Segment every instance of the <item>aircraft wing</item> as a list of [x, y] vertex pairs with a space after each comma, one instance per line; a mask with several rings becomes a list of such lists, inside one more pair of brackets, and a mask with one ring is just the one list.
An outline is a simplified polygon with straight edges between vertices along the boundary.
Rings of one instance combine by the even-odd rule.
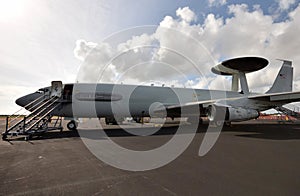
[[251, 99], [263, 101], [276, 102], [284, 103], [288, 103], [300, 101], [300, 92], [286, 92], [282, 93], [276, 93], [260, 95], [249, 96], [248, 98]]
[[[205, 112], [202, 112], [205, 108], [212, 104], [226, 107], [230, 107], [230, 106], [222, 104], [221, 100], [204, 100], [206, 101], [201, 101], [191, 102], [183, 104], [173, 105], [165, 105], [164, 108], [157, 108], [154, 113], [161, 113], [166, 111], [169, 114], [179, 114], [182, 112], [190, 114], [188, 115], [193, 115], [193, 113], [187, 113], [190, 111], [199, 111], [201, 115], [205, 115]], [[292, 102], [296, 102], [300, 101], [300, 92], [287, 92], [283, 93], [277, 93], [258, 95], [252, 95], [246, 98], [250, 99], [262, 101], [273, 102], [284, 104], [290, 103]], [[229, 98], [226, 100], [231, 100], [238, 99], [240, 98]]]

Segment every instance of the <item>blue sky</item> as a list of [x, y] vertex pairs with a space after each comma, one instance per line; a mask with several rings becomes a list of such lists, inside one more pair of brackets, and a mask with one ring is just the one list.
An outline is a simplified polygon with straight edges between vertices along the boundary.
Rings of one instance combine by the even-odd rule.
[[[227, 3], [223, 5], [219, 5], [219, 4], [211, 6], [209, 5], [208, 1], [198, 1], [192, 0], [186, 1], [166, 0], [162, 1], [156, 0], [151, 1], [147, 0], [137, 1], [129, 0], [124, 4], [120, 3], [123, 1], [112, 1], [106, 5], [108, 9], [106, 11], [111, 19], [109, 23], [113, 23], [114, 29], [107, 29], [109, 33], [126, 28], [133, 26], [140, 25], [157, 25], [166, 15], [175, 16], [175, 11], [180, 7], [185, 7], [187, 6], [196, 13], [198, 19], [196, 23], [202, 23], [206, 15], [210, 13], [221, 16], [225, 17], [229, 17], [227, 5], [232, 4], [245, 4], [249, 5], [249, 9], [255, 5], [260, 5], [265, 14], [274, 14], [277, 12], [279, 5], [278, 1], [265, 1], [255, 0], [249, 1], [233, 0], [227, 1]], [[297, 5], [297, 1], [290, 6], [289, 9], [280, 12], [280, 16], [275, 21], [281, 21], [286, 19], [286, 16], [289, 11], [294, 9]], [[92, 6], [100, 4], [91, 2]], [[122, 17], [120, 21], [120, 16]]]
[[[296, 17], [294, 24], [285, 21], [290, 20], [290, 14], [298, 8], [299, 0], [253, 1], [223, 0], [191, 1], [157, 0], [125, 1], [117, 0], [113, 1], [95, 0], [55, 0], [51, 1], [45, 0], [36, 1], [32, 0], [12, 0], [0, 2], [0, 49], [0, 66], [1, 70], [0, 85], [0, 114], [10, 114], [19, 108], [14, 104], [14, 99], [44, 86], [48, 86], [52, 80], [61, 80], [65, 82], [74, 82], [82, 62], [74, 56], [74, 49], [76, 45], [76, 41], [81, 39], [88, 42], [99, 43], [112, 34], [125, 29], [143, 25], [159, 25], [168, 16], [183, 30], [179, 23], [183, 21], [183, 17], [176, 14], [178, 8], [188, 7], [197, 18], [188, 22], [188, 28], [199, 30], [198, 26], [202, 27], [206, 34], [205, 40], [217, 40], [211, 50], [215, 52], [216, 59], [220, 61], [220, 54], [226, 57], [239, 54], [240, 48], [225, 54], [222, 48], [226, 42], [221, 35], [216, 36], [204, 26], [205, 20], [208, 24], [208, 15], [212, 13], [214, 17], [210, 17], [212, 25], [218, 24], [217, 19], [222, 18], [223, 24], [216, 29], [229, 37], [227, 28], [235, 30], [234, 25], [226, 25], [226, 18], [234, 18], [233, 23], [238, 23], [238, 13], [243, 12], [253, 15], [255, 10], [254, 5], [259, 5], [263, 14], [257, 14], [261, 21], [266, 20], [270, 28], [278, 28], [275, 23], [282, 25], [283, 29], [288, 29], [282, 34], [292, 38], [294, 34], [291, 29], [296, 29]], [[282, 42], [273, 41], [274, 45], [269, 48], [271, 52], [257, 50], [267, 57], [275, 58], [270, 54], [275, 46]], [[245, 4], [248, 6], [248, 11], [238, 7], [232, 7], [233, 12], [229, 13], [229, 6]], [[295, 54], [288, 55], [278, 54], [286, 58], [294, 58]], [[265, 83], [261, 82], [257, 87], [264, 87]], [[280, 37], [281, 40], [289, 41], [288, 39]], [[279, 65], [277, 63], [272, 74]], [[250, 55], [252, 50], [246, 50]], [[277, 35], [275, 30], [273, 34]], [[196, 86], [196, 78], [194, 83]]]

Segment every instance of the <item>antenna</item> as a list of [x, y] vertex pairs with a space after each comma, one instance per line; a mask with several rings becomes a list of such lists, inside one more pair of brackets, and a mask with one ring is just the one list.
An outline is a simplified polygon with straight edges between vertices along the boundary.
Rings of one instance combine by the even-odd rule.
[[232, 85], [231, 90], [237, 92], [238, 90], [239, 81], [240, 81], [241, 89], [243, 93], [248, 94], [249, 92], [249, 88], [247, 82], [246, 74], [252, 72], [258, 71], [258, 70], [262, 69], [268, 65], [268, 60], [261, 57], [254, 57], [249, 56], [249, 57], [245, 56], [247, 57], [240, 57], [231, 59], [224, 61], [217, 65], [212, 68], [211, 71], [216, 74], [221, 75], [228, 76], [232, 76]]

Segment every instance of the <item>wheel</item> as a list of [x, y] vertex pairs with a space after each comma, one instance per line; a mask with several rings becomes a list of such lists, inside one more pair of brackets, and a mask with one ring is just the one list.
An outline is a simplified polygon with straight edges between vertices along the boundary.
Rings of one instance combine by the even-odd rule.
[[7, 135], [5, 134], [2, 135], [2, 140], [7, 140]]
[[77, 126], [75, 121], [73, 120], [71, 121], [67, 124], [67, 128], [70, 130], [76, 130]]
[[216, 122], [216, 126], [220, 127], [223, 126], [224, 122], [222, 121], [216, 121], [215, 124]]
[[110, 122], [109, 122], [108, 118], [105, 118], [105, 124], [108, 125], [109, 125]]
[[32, 139], [32, 135], [30, 134], [27, 136], [25, 136], [24, 140], [27, 141], [31, 140]]
[[110, 124], [114, 125], [118, 125], [118, 123], [115, 118], [111, 117], [107, 117], [106, 119], [105, 117], [105, 121], [106, 125], [110, 125]]
[[230, 127], [232, 126], [231, 122], [225, 122], [225, 126]]
[[142, 118], [138, 117], [134, 117], [133, 120], [137, 123], [141, 123], [142, 122]]

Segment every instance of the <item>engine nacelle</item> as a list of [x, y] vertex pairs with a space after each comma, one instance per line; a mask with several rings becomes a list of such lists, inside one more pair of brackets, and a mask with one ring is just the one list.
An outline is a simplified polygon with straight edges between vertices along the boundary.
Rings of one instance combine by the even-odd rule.
[[259, 112], [253, 109], [248, 109], [240, 107], [235, 108], [233, 107], [226, 107], [222, 106], [210, 105], [208, 109], [208, 119], [211, 121], [226, 121], [233, 122], [244, 121], [257, 118], [258, 116], [259, 118]]

